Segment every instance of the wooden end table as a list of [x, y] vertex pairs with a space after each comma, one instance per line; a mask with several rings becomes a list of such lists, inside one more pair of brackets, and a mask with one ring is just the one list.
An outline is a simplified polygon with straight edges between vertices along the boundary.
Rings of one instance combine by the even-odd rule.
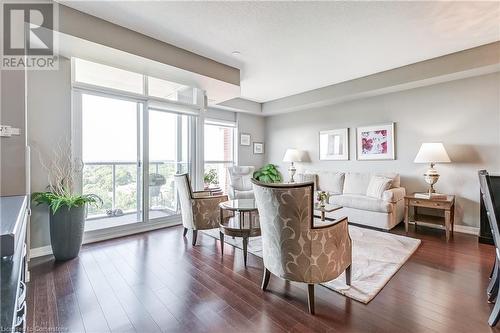
[[[243, 237], [244, 264], [247, 265], [247, 256], [248, 238], [262, 235], [261, 234], [260, 225], [258, 219], [258, 211], [254, 199], [239, 199], [237, 200], [231, 200], [223, 202], [219, 204], [220, 212], [220, 223], [219, 227], [221, 246], [221, 251], [223, 256], [224, 240], [224, 235], [235, 237]], [[228, 211], [232, 212], [232, 216], [224, 216], [224, 211]]]
[[[433, 197], [423, 198], [414, 193], [411, 195], [405, 196], [405, 231], [408, 233], [410, 218], [410, 208], [413, 207], [413, 221], [417, 228], [417, 222], [420, 222], [444, 225], [446, 234], [446, 241], [449, 241], [450, 235], [453, 235], [454, 227], [454, 219], [455, 197], [454, 195], [446, 195]], [[444, 211], [444, 217], [436, 216], [425, 214], [419, 214], [418, 209], [419, 207], [426, 208], [430, 208]]]
[[325, 213], [328, 212], [332, 212], [338, 210], [342, 208], [342, 206], [330, 204], [326, 204], [323, 206], [318, 205], [320, 204], [315, 203], [314, 206], [314, 210], [320, 211], [320, 217], [321, 221], [325, 221]]

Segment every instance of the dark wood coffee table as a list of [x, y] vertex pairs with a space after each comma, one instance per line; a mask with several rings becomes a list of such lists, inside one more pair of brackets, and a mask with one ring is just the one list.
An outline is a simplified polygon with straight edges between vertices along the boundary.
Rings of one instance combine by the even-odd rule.
[[[244, 263], [246, 267], [247, 257], [248, 238], [253, 237], [260, 236], [261, 232], [258, 217], [256, 204], [254, 199], [239, 199], [237, 200], [230, 200], [219, 204], [221, 221], [219, 226], [221, 246], [221, 251], [223, 255], [224, 241], [224, 235], [234, 237], [242, 237], [243, 241]], [[224, 211], [230, 211], [232, 216], [225, 216]]]

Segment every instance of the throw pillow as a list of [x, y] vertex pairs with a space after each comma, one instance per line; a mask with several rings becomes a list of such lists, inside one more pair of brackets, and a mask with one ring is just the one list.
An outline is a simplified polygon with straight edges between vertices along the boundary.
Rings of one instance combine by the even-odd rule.
[[367, 196], [372, 197], [379, 199], [381, 199], [384, 192], [385, 191], [390, 188], [390, 187], [392, 183], [392, 179], [384, 177], [378, 176], [372, 176], [369, 183], [366, 193]]

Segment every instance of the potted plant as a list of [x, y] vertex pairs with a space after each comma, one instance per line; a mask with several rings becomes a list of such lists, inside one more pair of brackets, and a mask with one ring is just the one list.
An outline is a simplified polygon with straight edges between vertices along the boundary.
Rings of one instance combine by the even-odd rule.
[[257, 180], [264, 183], [277, 183], [282, 181], [281, 173], [277, 170], [277, 166], [273, 164], [268, 164], [253, 173], [253, 177]]
[[79, 172], [79, 168], [71, 159], [71, 149], [64, 150], [59, 148], [55, 153], [53, 158], [48, 166], [42, 162], [42, 164], [47, 171], [49, 181], [48, 190], [44, 192], [33, 192], [32, 199], [36, 205], [45, 204], [49, 207], [49, 213], [50, 235], [52, 251], [56, 260], [67, 260], [72, 259], [78, 256], [82, 244], [86, 212], [86, 206], [89, 204], [98, 206], [103, 204], [101, 198], [93, 194], [81, 194], [75, 193], [75, 179]]
[[209, 169], [204, 175], [204, 185], [205, 189], [207, 189], [211, 186], [209, 185], [218, 185], [219, 180], [218, 179], [218, 175], [216, 169]]

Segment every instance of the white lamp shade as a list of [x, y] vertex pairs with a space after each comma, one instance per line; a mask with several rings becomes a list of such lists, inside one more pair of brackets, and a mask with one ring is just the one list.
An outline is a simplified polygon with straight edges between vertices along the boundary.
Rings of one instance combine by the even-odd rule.
[[303, 158], [303, 152], [299, 150], [295, 149], [287, 149], [283, 159], [284, 162], [301, 162]]
[[420, 148], [415, 158], [414, 163], [447, 163], [451, 161], [442, 143], [423, 143]]

